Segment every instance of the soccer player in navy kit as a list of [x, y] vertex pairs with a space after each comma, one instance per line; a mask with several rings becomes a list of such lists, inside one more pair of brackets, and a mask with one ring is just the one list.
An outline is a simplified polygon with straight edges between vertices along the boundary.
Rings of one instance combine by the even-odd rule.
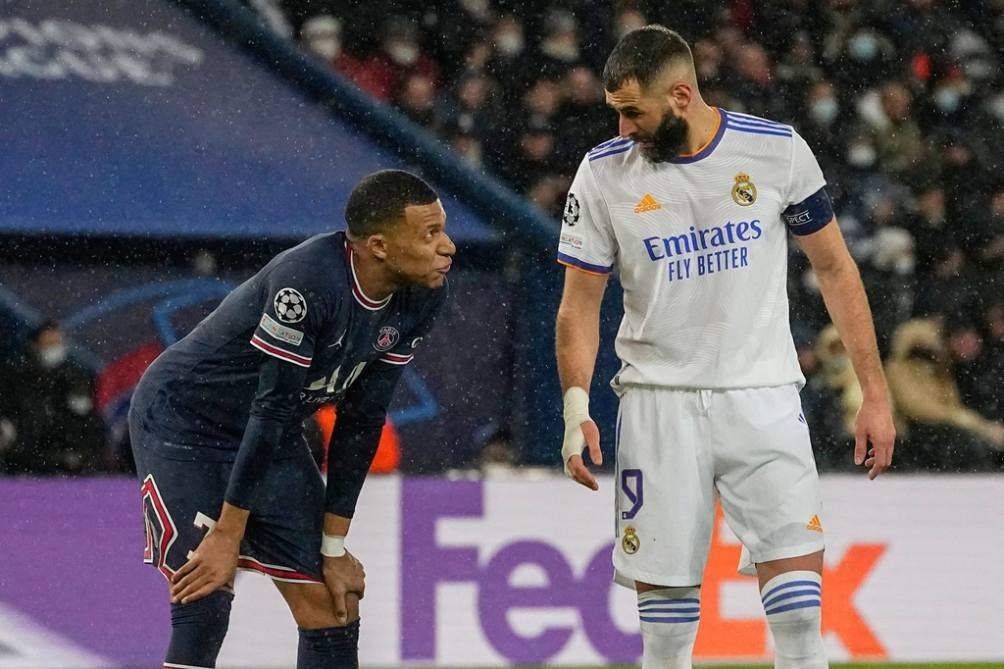
[[[150, 366], [136, 388], [129, 416], [130, 434], [141, 484], [146, 532], [145, 561], [156, 566], [170, 582], [172, 633], [164, 668], [213, 667], [227, 629], [236, 567], [270, 575], [288, 604], [300, 631], [297, 668], [357, 667], [358, 605], [364, 590], [364, 568], [343, 546], [357, 499], [376, 448], [394, 388], [446, 300], [446, 277], [456, 248], [445, 231], [446, 215], [435, 192], [421, 179], [404, 171], [386, 170], [365, 177], [351, 193], [345, 214], [348, 232], [318, 235], [280, 254], [234, 291], [186, 337], [171, 346]], [[329, 445], [326, 487], [302, 437], [302, 422], [322, 404], [336, 403], [339, 417]]]

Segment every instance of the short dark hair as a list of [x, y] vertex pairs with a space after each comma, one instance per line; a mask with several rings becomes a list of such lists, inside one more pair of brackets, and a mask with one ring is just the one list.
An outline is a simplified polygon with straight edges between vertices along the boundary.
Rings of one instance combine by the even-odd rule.
[[56, 320], [50, 319], [45, 319], [31, 328], [28, 333], [29, 341], [36, 344], [46, 332], [55, 331], [63, 331], [60, 325]]
[[684, 59], [691, 64], [694, 60], [689, 45], [678, 33], [659, 24], [651, 24], [628, 32], [622, 37], [608, 58], [603, 71], [603, 80], [605, 89], [612, 92], [618, 90], [625, 82], [634, 79], [644, 88], [648, 87], [665, 67], [674, 60]]
[[384, 231], [402, 220], [406, 206], [431, 204], [438, 200], [438, 196], [428, 183], [416, 175], [400, 170], [383, 170], [368, 175], [354, 188], [349, 197], [345, 211], [345, 218], [350, 234], [357, 237], [364, 237]]

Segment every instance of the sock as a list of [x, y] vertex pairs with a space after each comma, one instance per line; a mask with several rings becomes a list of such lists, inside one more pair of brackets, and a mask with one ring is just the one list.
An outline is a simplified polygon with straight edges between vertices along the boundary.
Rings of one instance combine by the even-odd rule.
[[343, 627], [334, 627], [309, 630], [300, 628], [298, 650], [297, 669], [358, 669], [358, 653], [359, 619]]
[[765, 584], [762, 590], [762, 599], [766, 615], [774, 639], [775, 669], [824, 669], [828, 667], [821, 635], [821, 576], [814, 571], [792, 571], [776, 576]]
[[163, 666], [168, 669], [183, 667], [211, 669], [215, 666], [216, 659], [228, 629], [233, 594], [222, 590], [218, 590], [203, 598], [187, 604], [171, 604], [172, 634]]
[[643, 654], [642, 669], [691, 669], [693, 648], [698, 628], [700, 600], [700, 587], [675, 587], [655, 589], [639, 594], [638, 599], [639, 616], [644, 648]]

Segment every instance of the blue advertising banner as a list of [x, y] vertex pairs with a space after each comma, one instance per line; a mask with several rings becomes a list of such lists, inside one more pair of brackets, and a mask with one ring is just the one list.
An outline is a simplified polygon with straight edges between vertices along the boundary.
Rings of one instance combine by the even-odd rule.
[[[52, 0], [0, 5], [0, 147], [0, 233], [169, 236], [212, 238], [298, 238], [343, 227], [342, 214], [350, 190], [366, 173], [383, 168], [414, 168], [311, 99], [252, 56], [235, 47], [180, 6], [165, 0], [117, 0], [99, 3], [68, 3]], [[439, 188], [455, 240], [490, 241], [495, 236], [482, 219], [451, 192]]]

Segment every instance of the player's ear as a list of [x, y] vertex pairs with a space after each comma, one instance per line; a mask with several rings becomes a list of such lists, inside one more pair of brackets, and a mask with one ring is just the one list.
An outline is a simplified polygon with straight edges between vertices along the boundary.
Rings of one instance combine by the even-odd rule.
[[385, 237], [382, 233], [377, 233], [369, 236], [366, 240], [365, 245], [368, 251], [374, 256], [383, 260], [387, 258], [388, 252], [387, 241]]
[[668, 92], [668, 97], [672, 105], [678, 110], [683, 111], [687, 109], [693, 98], [693, 91], [690, 85], [684, 81], [678, 81], [671, 86]]

